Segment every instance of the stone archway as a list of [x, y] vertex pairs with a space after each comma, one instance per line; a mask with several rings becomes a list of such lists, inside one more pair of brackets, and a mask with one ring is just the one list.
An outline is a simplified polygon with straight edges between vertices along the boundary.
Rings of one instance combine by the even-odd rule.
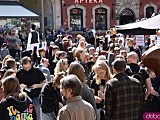
[[121, 25], [129, 23], [133, 23], [135, 20], [135, 14], [131, 9], [127, 8], [123, 9], [123, 10], [120, 15], [120, 25]]

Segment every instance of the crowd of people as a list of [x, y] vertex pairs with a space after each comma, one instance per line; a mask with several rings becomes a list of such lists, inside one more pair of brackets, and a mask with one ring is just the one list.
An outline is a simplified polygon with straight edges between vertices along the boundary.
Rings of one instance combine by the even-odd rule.
[[[0, 36], [1, 50], [0, 54], [2, 62], [0, 72], [1, 77], [0, 86], [1, 86], [0, 93], [0, 120], [16, 120], [14, 119], [23, 120], [21, 119], [30, 120], [123, 120], [143, 120], [143, 113], [148, 112], [160, 112], [159, 95], [160, 78], [156, 75], [152, 69], [145, 67], [142, 61], [142, 46], [136, 46], [135, 38], [134, 35], [113, 34], [108, 30], [104, 36], [100, 31], [96, 33], [96, 31], [91, 28], [86, 30], [83, 35], [78, 34], [75, 39], [67, 29], [65, 31], [47, 30], [45, 36], [46, 42], [42, 41], [38, 33], [35, 29], [35, 25], [32, 26], [27, 38], [26, 47], [23, 46], [22, 36], [21, 36], [13, 31], [10, 35], [5, 33], [3, 38], [3, 32]], [[150, 43], [149, 37], [145, 36], [145, 50], [149, 49], [156, 44]], [[151, 103], [154, 105], [146, 110], [146, 103]]]

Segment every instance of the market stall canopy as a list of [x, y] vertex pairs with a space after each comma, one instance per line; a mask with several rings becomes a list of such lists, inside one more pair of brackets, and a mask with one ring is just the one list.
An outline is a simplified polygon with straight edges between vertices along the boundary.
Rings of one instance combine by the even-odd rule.
[[126, 24], [127, 25], [122, 25], [116, 26], [117, 30], [117, 32], [119, 32], [124, 34], [128, 34], [143, 35], [149, 34], [151, 35], [156, 34], [156, 30], [159, 29], [160, 29], [160, 23], [159, 25], [160, 21], [160, 15], [157, 15], [153, 17], [139, 22]]
[[39, 16], [39, 15], [33, 12], [22, 5], [16, 1], [0, 1], [0, 17], [3, 18], [38, 18]]
[[135, 28], [131, 27], [133, 28], [117, 28], [117, 32], [120, 33], [128, 35], [156, 35], [156, 31], [157, 29], [144, 28], [138, 27], [139, 28]]

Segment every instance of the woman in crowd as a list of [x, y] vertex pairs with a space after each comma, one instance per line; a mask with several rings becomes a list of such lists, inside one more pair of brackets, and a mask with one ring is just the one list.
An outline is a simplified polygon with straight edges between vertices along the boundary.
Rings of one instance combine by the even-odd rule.
[[[15, 78], [16, 74], [16, 71], [12, 69], [8, 69], [4, 74], [3, 79], [9, 76], [14, 76]], [[4, 89], [0, 88], [0, 100], [2, 100], [3, 96], [3, 90]], [[0, 80], [0, 87], [2, 84], [2, 80]]]
[[46, 52], [47, 51], [43, 48], [39, 48], [38, 51], [39, 55], [38, 56], [38, 65], [39, 65], [42, 58], [45, 58]]
[[90, 103], [93, 107], [95, 111], [96, 114], [96, 105], [94, 96], [91, 89], [87, 86], [85, 76], [84, 70], [82, 66], [81, 64], [80, 66], [80, 64], [76, 62], [72, 62], [69, 67], [68, 74], [73, 74], [77, 76], [81, 82], [83, 86], [82, 89], [82, 94], [81, 92], [82, 99]]
[[85, 43], [84, 39], [85, 41], [84, 36], [82, 41], [80, 41], [79, 45], [78, 43], [78, 48], [81, 48], [85, 50], [86, 46], [85, 47]]
[[4, 74], [8, 69], [12, 69], [16, 71], [17, 69], [17, 67], [15, 59], [11, 58], [8, 58], [6, 61], [6, 63], [4, 67], [0, 69], [0, 73], [2, 78]]
[[6, 60], [10, 58], [14, 58], [12, 56], [8, 55], [3, 59], [2, 63], [2, 67], [0, 68], [3, 68], [6, 64]]
[[53, 82], [46, 83], [43, 87], [41, 91], [41, 101], [42, 115], [42, 119], [45, 120], [56, 120], [56, 117], [58, 113], [59, 107], [59, 105], [62, 105], [61, 102], [62, 104], [62, 101], [60, 93], [60, 81], [63, 77], [63, 73], [61, 72], [62, 73], [58, 73], [56, 77], [51, 81]]
[[12, 76], [9, 76], [2, 80], [2, 86], [4, 94], [4, 98], [0, 103], [0, 120], [9, 120], [13, 119], [24, 120], [27, 114], [28, 119], [37, 120], [36, 112], [34, 106], [34, 105], [29, 97], [24, 93], [20, 91], [20, 85], [17, 78]]
[[91, 89], [92, 89], [95, 96], [97, 111], [97, 120], [98, 120], [102, 119], [100, 113], [101, 112], [103, 108], [104, 96], [104, 90], [106, 82], [110, 80], [112, 77], [112, 73], [111, 75], [110, 69], [106, 63], [106, 62], [102, 60], [98, 60], [93, 67], [93, 71], [95, 72], [95, 75], [93, 80], [91, 84]]
[[4, 74], [3, 79], [9, 76], [13, 76], [16, 77], [16, 71], [12, 69], [8, 69]]
[[68, 54], [64, 51], [57, 51], [55, 54], [55, 58], [50, 64], [50, 68], [49, 66], [50, 72], [53, 76], [54, 74], [54, 70], [59, 60], [64, 59], [66, 59], [67, 55]]
[[[77, 62], [81, 64], [83, 66], [84, 70], [86, 70], [86, 66], [84, 62], [85, 58], [85, 53], [84, 49], [80, 48], [77, 48], [75, 52], [75, 57]], [[86, 74], [86, 71], [85, 72]]]
[[65, 59], [61, 59], [61, 61], [60, 59], [56, 65], [54, 72], [55, 77], [59, 72], [64, 72], [65, 77], [67, 74], [68, 65], [68, 61]]

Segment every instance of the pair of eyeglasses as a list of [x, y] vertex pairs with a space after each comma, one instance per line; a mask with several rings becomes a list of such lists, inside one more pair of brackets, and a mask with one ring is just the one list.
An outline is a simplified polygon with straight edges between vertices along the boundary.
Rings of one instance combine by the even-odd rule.
[[94, 54], [94, 56], [98, 56], [98, 54]]
[[64, 65], [68, 64], [67, 60], [62, 60], [63, 65]]

